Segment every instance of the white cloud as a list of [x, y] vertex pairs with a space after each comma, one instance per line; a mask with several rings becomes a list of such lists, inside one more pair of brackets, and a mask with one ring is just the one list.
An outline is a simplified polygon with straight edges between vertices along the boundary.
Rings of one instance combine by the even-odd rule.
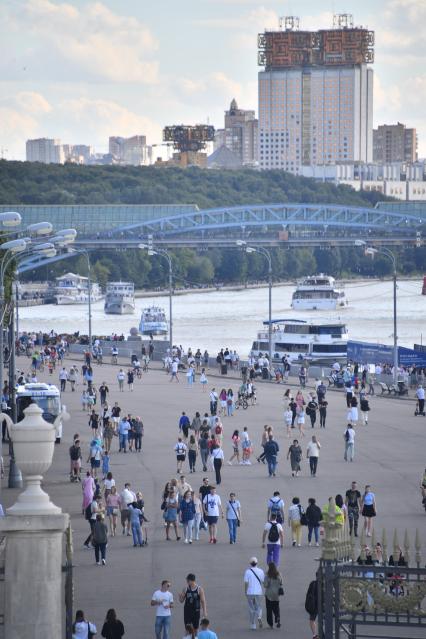
[[158, 62], [152, 57], [159, 44], [146, 26], [136, 18], [118, 15], [100, 2], [89, 2], [79, 8], [70, 4], [54, 2], [50, 0], [27, 0], [19, 17], [19, 28], [26, 31], [35, 41], [35, 55], [48, 61], [44, 73], [43, 81], [47, 73], [56, 73], [57, 79], [63, 80], [72, 79], [75, 75], [78, 79], [87, 78], [96, 81], [154, 83], [158, 81]]

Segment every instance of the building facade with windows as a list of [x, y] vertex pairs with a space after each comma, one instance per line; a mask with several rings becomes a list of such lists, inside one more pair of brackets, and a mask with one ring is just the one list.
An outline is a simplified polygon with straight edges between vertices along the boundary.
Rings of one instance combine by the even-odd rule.
[[39, 138], [39, 139], [26, 140], [26, 161], [31, 162], [39, 162], [48, 164], [53, 163], [64, 163], [65, 159], [64, 151], [60, 139]]
[[244, 110], [239, 108], [235, 98], [231, 102], [229, 110], [225, 111], [224, 128], [215, 131], [214, 149], [217, 150], [224, 146], [232, 152], [239, 159], [242, 166], [253, 166], [257, 163], [258, 153], [258, 120], [256, 119], [254, 110]]
[[349, 22], [337, 22], [337, 28], [315, 32], [299, 31], [295, 18], [286, 24], [286, 30], [264, 32], [259, 37], [259, 64], [266, 68], [258, 76], [259, 96], [259, 165], [261, 169], [281, 169], [300, 174], [302, 166], [323, 165], [346, 161], [372, 162], [373, 154], [372, 134], [373, 126], [373, 71], [367, 64], [373, 60], [374, 33], [361, 28], [353, 28]]
[[394, 162], [416, 162], [418, 158], [417, 151], [417, 133], [415, 128], [408, 128], [403, 124], [399, 122], [395, 125], [381, 125], [376, 129], [373, 130], [373, 161], [384, 164]]

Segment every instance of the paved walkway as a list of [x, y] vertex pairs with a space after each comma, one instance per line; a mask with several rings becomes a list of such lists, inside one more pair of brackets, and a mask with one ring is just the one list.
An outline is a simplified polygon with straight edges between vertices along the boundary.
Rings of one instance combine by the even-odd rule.
[[[126, 638], [153, 637], [154, 612], [149, 605], [151, 595], [164, 578], [170, 579], [175, 597], [185, 584], [187, 572], [195, 572], [199, 583], [205, 587], [211, 625], [221, 639], [251, 637], [243, 591], [242, 576], [250, 556], [256, 555], [264, 567], [265, 553], [260, 546], [268, 499], [277, 488], [288, 506], [293, 496], [299, 496], [303, 506], [312, 495], [322, 506], [330, 495], [345, 492], [355, 478], [361, 488], [369, 482], [377, 496], [378, 514], [376, 525], [380, 533], [384, 526], [391, 541], [394, 525], [398, 528], [401, 542], [405, 526], [413, 531], [418, 527], [426, 546], [425, 515], [421, 505], [419, 479], [425, 465], [424, 438], [426, 419], [414, 416], [411, 402], [372, 398], [369, 425], [357, 427], [355, 460], [352, 465], [343, 461], [343, 433], [346, 423], [345, 401], [342, 393], [329, 393], [329, 414], [326, 430], [314, 429], [322, 445], [317, 479], [309, 477], [308, 461], [303, 461], [303, 476], [293, 479], [285, 455], [289, 444], [282, 421], [284, 387], [271, 384], [259, 385], [259, 404], [224, 420], [224, 447], [226, 459], [231, 455], [230, 439], [233, 429], [247, 426], [258, 453], [263, 424], [272, 424], [281, 449], [277, 477], [269, 480], [265, 465], [254, 462], [252, 466], [224, 466], [223, 482], [218, 491], [224, 503], [233, 490], [242, 504], [243, 520], [237, 545], [229, 545], [226, 522], [220, 524], [218, 545], [209, 546], [205, 532], [192, 546], [166, 541], [160, 508], [162, 489], [176, 469], [173, 447], [177, 438], [177, 423], [182, 409], [192, 416], [196, 409], [203, 413], [208, 409], [208, 393], [203, 394], [199, 383], [189, 390], [183, 375], [180, 384], [170, 383], [164, 372], [153, 370], [135, 383], [135, 392], [119, 393], [115, 377], [117, 369], [107, 366], [94, 369], [97, 386], [105, 379], [110, 387], [110, 403], [118, 399], [123, 410], [142, 417], [145, 427], [142, 454], [118, 454], [115, 439], [111, 459], [111, 468], [120, 490], [126, 480], [144, 493], [149, 526], [149, 544], [147, 548], [134, 549], [130, 538], [120, 535], [110, 540], [106, 567], [94, 566], [94, 554], [81, 548], [89, 526], [81, 515], [81, 487], [68, 481], [68, 449], [74, 432], [82, 434], [85, 454], [90, 437], [87, 416], [80, 408], [81, 384], [75, 394], [67, 390], [62, 397], [73, 418], [65, 425], [63, 443], [55, 449], [54, 463], [46, 478], [45, 487], [54, 502], [71, 514], [75, 548], [75, 608], [82, 607], [99, 628], [108, 607], [115, 607], [126, 628]], [[286, 594], [281, 603], [283, 630], [288, 638], [310, 637], [304, 605], [305, 590], [315, 572], [320, 549], [307, 547], [305, 528], [303, 548], [292, 548], [287, 525], [281, 564]], [[175, 603], [171, 639], [180, 639], [184, 635], [182, 604]], [[193, 475], [187, 474], [187, 479], [197, 491], [204, 473], [198, 471]], [[2, 495], [3, 504], [9, 506], [15, 498], [15, 491], [4, 489]], [[304, 450], [311, 434], [311, 428], [306, 428], [306, 437], [302, 444]], [[212, 378], [210, 383], [220, 390], [223, 382]], [[238, 383], [233, 379], [231, 385], [236, 391]], [[27, 360], [18, 366], [29, 366]], [[215, 475], [209, 472], [212, 484]], [[58, 382], [56, 373], [51, 381]]]

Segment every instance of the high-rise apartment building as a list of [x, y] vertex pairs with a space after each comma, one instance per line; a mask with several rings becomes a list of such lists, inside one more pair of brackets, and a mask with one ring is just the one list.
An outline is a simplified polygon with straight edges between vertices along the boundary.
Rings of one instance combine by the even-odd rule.
[[146, 136], [136, 135], [129, 138], [115, 136], [109, 137], [109, 152], [120, 164], [137, 165], [135, 166], [151, 164], [152, 159], [152, 147], [147, 146], [146, 141]]
[[39, 162], [48, 164], [53, 163], [64, 163], [65, 157], [63, 148], [59, 139], [40, 138], [40, 139], [26, 140], [26, 160], [30, 162]]
[[253, 165], [257, 162], [258, 152], [258, 121], [255, 117], [255, 111], [239, 109], [236, 100], [232, 99], [229, 110], [225, 112], [224, 129], [216, 130], [214, 146], [215, 150], [225, 146], [236, 155], [242, 165]]
[[393, 162], [407, 162], [411, 163], [416, 162], [418, 158], [417, 151], [417, 138], [416, 129], [412, 128], [408, 128], [403, 124], [398, 122], [396, 125], [381, 125], [373, 131], [373, 158], [374, 162], [385, 164]]
[[280, 21], [280, 31], [267, 31], [259, 36], [259, 64], [266, 69], [259, 73], [259, 164], [261, 169], [281, 169], [300, 174], [302, 166], [322, 165], [348, 161], [371, 161], [373, 154], [372, 136], [373, 96], [373, 71], [367, 65], [374, 60], [374, 33], [363, 28], [354, 28], [351, 15], [335, 16], [333, 29], [312, 32], [299, 30], [298, 18], [288, 17]]

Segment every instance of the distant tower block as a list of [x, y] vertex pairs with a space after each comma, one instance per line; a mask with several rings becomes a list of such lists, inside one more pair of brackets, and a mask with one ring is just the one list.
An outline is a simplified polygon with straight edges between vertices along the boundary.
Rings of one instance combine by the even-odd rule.
[[192, 126], [182, 125], [167, 126], [163, 129], [163, 138], [164, 142], [172, 142], [174, 149], [179, 152], [174, 154], [172, 163], [184, 167], [193, 165], [205, 167], [207, 163], [207, 155], [199, 152], [204, 150], [209, 142], [214, 141], [215, 131], [214, 126], [197, 124]]

